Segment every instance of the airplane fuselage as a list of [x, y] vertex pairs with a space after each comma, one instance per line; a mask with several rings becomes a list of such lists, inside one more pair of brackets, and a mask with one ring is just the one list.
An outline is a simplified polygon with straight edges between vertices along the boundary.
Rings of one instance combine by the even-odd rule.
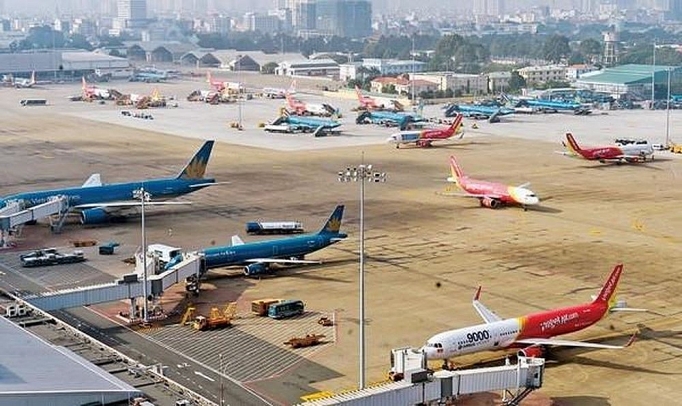
[[505, 204], [511, 204], [532, 205], [538, 204], [539, 200], [535, 194], [528, 189], [522, 187], [508, 186], [500, 183], [478, 180], [466, 177], [458, 178], [456, 183], [466, 192], [470, 194], [476, 195], [495, 196], [495, 198]]
[[482, 351], [500, 349], [523, 344], [515, 343], [519, 340], [530, 338], [550, 338], [578, 331], [594, 324], [604, 317], [608, 309], [607, 304], [593, 303], [579, 305], [535, 313], [517, 318], [508, 319], [452, 330], [438, 334], [430, 338], [422, 349], [426, 353], [427, 359], [445, 359], [456, 356]]
[[[582, 148], [579, 152], [583, 157], [589, 160], [638, 160], [636, 159], [644, 160], [653, 154], [653, 147], [647, 143], [643, 145], [611, 146], [587, 148]], [[628, 156], [637, 157], [639, 158], [622, 158], [624, 156]]]
[[205, 256], [207, 269], [229, 266], [242, 265], [248, 264], [250, 259], [278, 259], [301, 258], [306, 255], [331, 245], [346, 237], [345, 233], [320, 233], [318, 234], [307, 234], [294, 237], [271, 240], [267, 240], [247, 243], [239, 245], [208, 248], [202, 251]]
[[134, 201], [133, 192], [143, 187], [151, 196], [151, 200], [163, 200], [173, 198], [199, 190], [206, 186], [192, 187], [192, 185], [213, 183], [216, 181], [210, 178], [185, 180], [185, 179], [165, 178], [123, 183], [116, 183], [97, 186], [75, 187], [23, 193], [7, 196], [0, 200], [0, 208], [4, 207], [8, 201], [19, 201], [27, 208], [47, 202], [51, 197], [64, 196], [68, 197], [70, 206], [87, 205], [123, 201]]

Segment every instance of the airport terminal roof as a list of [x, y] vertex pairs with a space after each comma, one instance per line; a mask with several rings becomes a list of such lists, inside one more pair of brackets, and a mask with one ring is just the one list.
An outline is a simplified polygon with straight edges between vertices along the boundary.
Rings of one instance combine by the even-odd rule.
[[0, 404], [3, 398], [23, 394], [41, 393], [43, 395], [51, 393], [79, 393], [86, 392], [127, 393], [131, 395], [138, 395], [140, 391], [104, 371], [66, 348], [54, 346], [20, 327], [4, 317], [0, 317], [0, 342], [2, 342], [2, 351], [0, 355]]
[[656, 80], [657, 82], [666, 80], [667, 72], [669, 69], [676, 71], [679, 67], [663, 65], [652, 66], [652, 65], [628, 64], [586, 73], [580, 76], [579, 81], [589, 83], [623, 84], [623, 85], [632, 84], [643, 82], [651, 82], [652, 74], [655, 70]]

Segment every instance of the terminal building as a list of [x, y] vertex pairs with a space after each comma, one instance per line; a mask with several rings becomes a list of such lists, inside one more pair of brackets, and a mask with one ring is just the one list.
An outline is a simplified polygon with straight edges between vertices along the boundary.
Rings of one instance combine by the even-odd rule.
[[79, 79], [97, 70], [111, 70], [126, 69], [130, 67], [128, 59], [93, 52], [81, 51], [66, 51], [58, 50], [57, 51], [10, 53], [0, 55], [0, 75], [12, 75], [16, 77], [30, 77], [34, 71], [38, 80], [60, 80]]

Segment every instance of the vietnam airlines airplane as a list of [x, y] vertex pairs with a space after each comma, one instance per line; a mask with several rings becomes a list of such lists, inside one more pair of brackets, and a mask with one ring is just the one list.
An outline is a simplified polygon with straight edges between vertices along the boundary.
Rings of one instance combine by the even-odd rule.
[[422, 349], [428, 359], [446, 359], [457, 356], [482, 351], [513, 347], [522, 348], [518, 354], [529, 357], [538, 357], [543, 355], [546, 346], [562, 346], [585, 347], [603, 349], [623, 349], [634, 342], [634, 335], [625, 346], [617, 346], [585, 342], [553, 339], [552, 337], [575, 332], [591, 326], [612, 312], [619, 311], [646, 311], [642, 309], [626, 308], [624, 302], [615, 300], [615, 291], [624, 266], [620, 264], [615, 267], [598, 295], [589, 303], [540, 312], [520, 317], [503, 320], [479, 301], [481, 290], [480, 286], [473, 300], [473, 306], [486, 323], [444, 332], [430, 338]]
[[[150, 200], [144, 204], [151, 206], [186, 204], [190, 202], [170, 202], [166, 201], [216, 184], [215, 180], [204, 176], [214, 141], [206, 141], [203, 145], [176, 177], [144, 180], [124, 183], [102, 184], [100, 174], [93, 174], [82, 186], [41, 191], [25, 192], [0, 198], [0, 217], [16, 216], [22, 218], [24, 223], [39, 219], [31, 216], [20, 217], [28, 211], [38, 212], [38, 206], [47, 207], [55, 200], [66, 199], [67, 212], [61, 213], [60, 224], [68, 213], [74, 210], [79, 211], [82, 224], [95, 224], [122, 217], [128, 211], [136, 211], [140, 205], [140, 199], [134, 197], [134, 192], [142, 188], [150, 195]], [[42, 217], [60, 213], [40, 211]], [[23, 210], [18, 212], [14, 208]]]
[[[244, 274], [248, 276], [260, 275], [269, 272], [271, 264], [294, 264], [319, 263], [320, 261], [305, 260], [305, 255], [312, 253], [347, 238], [347, 234], [339, 232], [344, 210], [344, 205], [338, 205], [319, 232], [300, 235], [299, 236], [245, 243], [236, 235], [232, 237], [232, 244], [227, 246], [208, 248], [202, 251], [205, 256], [206, 264], [206, 269], [231, 266], [244, 266]], [[171, 262], [167, 267], [172, 266]]]
[[457, 196], [478, 198], [481, 206], [487, 207], [495, 209], [505, 205], [521, 205], [526, 211], [528, 206], [538, 205], [540, 201], [536, 194], [527, 188], [530, 183], [526, 183], [518, 186], [510, 186], [500, 183], [477, 180], [466, 176], [458, 164], [454, 156], [450, 156], [451, 176], [447, 178], [448, 182], [454, 183], [465, 192], [463, 194], [453, 194]]
[[623, 163], [637, 163], [644, 162], [648, 160], [654, 160], [654, 150], [652, 145], [648, 143], [635, 143], [624, 145], [603, 146], [586, 148], [579, 146], [575, 139], [571, 133], [566, 133], [567, 143], [564, 144], [568, 151], [561, 154], [581, 158], [588, 160], [597, 160], [602, 163], [610, 162]]
[[463, 114], [458, 114], [451, 125], [445, 128], [429, 128], [418, 130], [413, 130], [401, 131], [390, 136], [386, 141], [390, 143], [395, 143], [397, 149], [402, 144], [410, 144], [414, 143], [417, 147], [431, 147], [434, 141], [450, 139], [459, 132], [461, 134], [459, 139], [463, 138], [464, 133], [459, 131], [462, 124], [463, 118]]

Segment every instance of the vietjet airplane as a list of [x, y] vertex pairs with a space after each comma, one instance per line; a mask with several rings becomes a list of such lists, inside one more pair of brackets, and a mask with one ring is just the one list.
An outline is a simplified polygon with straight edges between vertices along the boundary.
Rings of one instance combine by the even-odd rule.
[[355, 88], [358, 100], [360, 104], [359, 107], [360, 110], [380, 110], [392, 108], [397, 110], [402, 111], [402, 106], [396, 101], [398, 100], [377, 98], [369, 96], [363, 95], [361, 90], [356, 84]]
[[242, 87], [241, 83], [225, 81], [215, 80], [212, 77], [210, 71], [207, 71], [207, 82], [218, 92], [222, 92], [226, 90], [241, 91]]
[[293, 98], [289, 92], [285, 92], [285, 96], [289, 110], [296, 115], [303, 115], [326, 116], [328, 117], [336, 114], [338, 117], [338, 109], [336, 109], [331, 105], [324, 103], [309, 103]]
[[527, 206], [531, 206], [539, 204], [539, 199], [537, 195], [526, 187], [530, 184], [528, 183], [517, 186], [509, 186], [499, 183], [485, 181], [473, 179], [465, 175], [453, 155], [450, 159], [451, 172], [452, 176], [447, 178], [447, 181], [454, 183], [466, 193], [457, 196], [478, 198], [482, 206], [495, 209], [505, 205], [513, 204], [520, 205], [527, 211]]
[[294, 79], [288, 89], [267, 87], [263, 88], [263, 94], [266, 98], [275, 99], [281, 99], [286, 98], [287, 93], [288, 94], [292, 95], [296, 94], [295, 88], [296, 86], [296, 82]]
[[94, 85], [87, 83], [85, 77], [82, 77], [82, 90], [84, 99], [110, 99], [112, 96], [108, 89], [103, 89], [99, 88]]
[[647, 159], [654, 160], [654, 150], [652, 145], [648, 143], [642, 144], [636, 144], [605, 146], [585, 148], [580, 147], [571, 133], [566, 133], [567, 143], [564, 144], [568, 151], [561, 154], [582, 158], [588, 160], [597, 160], [602, 163], [609, 161], [620, 163], [624, 162], [629, 163], [634, 163], [645, 162]]
[[473, 300], [473, 306], [486, 323], [445, 332], [432, 336], [422, 349], [428, 359], [443, 359], [476, 352], [514, 347], [521, 347], [519, 354], [528, 357], [543, 356], [545, 346], [565, 346], [607, 349], [621, 349], [633, 344], [634, 334], [625, 346], [617, 346], [585, 342], [553, 339], [552, 337], [575, 332], [586, 328], [596, 323], [611, 312], [620, 311], [646, 311], [642, 309], [626, 308], [624, 302], [615, 300], [615, 291], [624, 266], [620, 264], [615, 267], [598, 295], [589, 303], [540, 312], [520, 317], [503, 320], [479, 301], [481, 290], [480, 286]]
[[386, 141], [390, 143], [395, 143], [397, 149], [402, 144], [410, 144], [414, 143], [417, 147], [431, 147], [433, 141], [444, 140], [448, 139], [460, 132], [460, 140], [464, 134], [460, 129], [462, 125], [463, 118], [463, 114], [458, 114], [451, 125], [449, 127], [441, 128], [432, 128], [410, 131], [401, 131], [390, 136]]

